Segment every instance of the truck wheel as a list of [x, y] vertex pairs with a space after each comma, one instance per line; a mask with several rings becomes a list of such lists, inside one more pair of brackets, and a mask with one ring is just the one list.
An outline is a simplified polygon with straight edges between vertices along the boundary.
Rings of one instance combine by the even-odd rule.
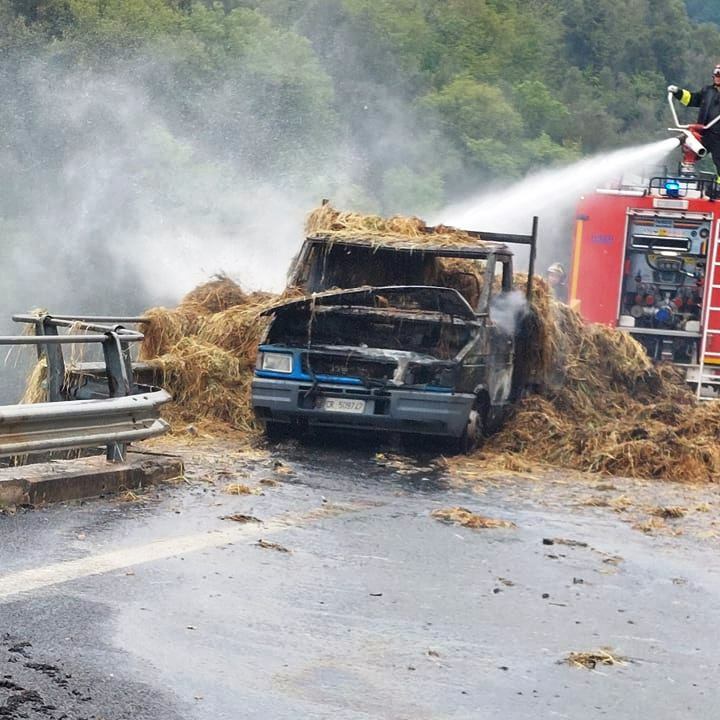
[[459, 451], [464, 454], [469, 454], [475, 451], [481, 445], [483, 438], [483, 427], [482, 418], [477, 408], [473, 407], [470, 411], [465, 429], [459, 440]]

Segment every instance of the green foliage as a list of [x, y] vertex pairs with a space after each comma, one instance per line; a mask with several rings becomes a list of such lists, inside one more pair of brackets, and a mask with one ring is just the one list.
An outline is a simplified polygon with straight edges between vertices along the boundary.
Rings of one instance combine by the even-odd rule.
[[522, 119], [506, 99], [502, 90], [495, 86], [477, 82], [469, 78], [458, 78], [439, 91], [431, 93], [424, 98], [424, 105], [436, 112], [439, 120], [445, 127], [447, 133], [460, 145], [461, 149], [468, 149], [473, 141], [494, 138], [502, 138], [513, 139], [521, 132], [523, 124]]
[[178, 32], [182, 27], [184, 19], [173, 6], [162, 0], [64, 0], [69, 7], [72, 20], [65, 32], [91, 48], [101, 49], [106, 54], [112, 52], [120, 52], [140, 47], [161, 35]]
[[556, 97], [546, 85], [537, 80], [519, 82], [515, 89], [516, 105], [519, 112], [524, 119], [528, 131], [533, 135], [545, 134], [556, 141], [562, 141], [570, 131], [570, 113], [566, 104]]
[[[668, 125], [664, 88], [670, 82], [695, 88], [709, 81], [709, 70], [720, 58], [720, 30], [715, 24], [695, 25], [690, 18], [714, 21], [720, 14], [720, 2], [665, 0], [273, 0], [0, 0], [0, 58], [4, 63], [0, 85], [5, 100], [0, 119], [8, 137], [24, 137], [22, 149], [6, 142], [0, 161], [16, 170], [33, 161], [58, 172], [83, 142], [83, 133], [42, 106], [43, 81], [59, 89], [86, 73], [112, 84], [120, 76], [153, 112], [152, 130], [138, 135], [165, 174], [197, 166], [205, 194], [213, 178], [224, 181], [234, 173], [290, 189], [337, 197], [343, 193], [365, 207], [412, 212], [435, 209], [450, 197], [487, 179], [512, 178], [549, 164], [573, 161], [582, 154], [653, 139]], [[2, 207], [24, 208], [23, 193], [15, 186]], [[122, 132], [122, 112], [102, 117], [107, 126]], [[68, 87], [68, 107], [78, 103]]]
[[720, 0], [686, 0], [687, 11], [691, 18], [700, 22], [711, 22], [716, 23], [720, 22]]

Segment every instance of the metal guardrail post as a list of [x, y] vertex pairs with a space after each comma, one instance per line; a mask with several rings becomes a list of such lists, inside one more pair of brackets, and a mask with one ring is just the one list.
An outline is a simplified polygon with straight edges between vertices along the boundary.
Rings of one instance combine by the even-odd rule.
[[125, 463], [127, 458], [127, 443], [122, 442], [112, 441], [107, 444], [106, 449], [106, 460], [111, 463], [120, 464]]
[[[57, 344], [45, 344], [38, 347], [38, 359], [45, 357], [47, 365], [47, 397], [49, 401], [56, 402], [64, 400], [63, 389], [65, 382], [65, 366], [62, 346]], [[50, 316], [44, 315], [39, 317], [35, 325], [36, 335], [51, 336], [58, 336], [58, 328], [50, 322]]]
[[[132, 376], [132, 370], [128, 373], [126, 358], [127, 343], [123, 344], [115, 331], [106, 332], [106, 340], [102, 343], [103, 353], [106, 365], [109, 390], [109, 397], [123, 397], [131, 394]], [[106, 451], [106, 457], [109, 462], [120, 463], [125, 462], [127, 449], [126, 444], [121, 442], [113, 441], [107, 444]]]

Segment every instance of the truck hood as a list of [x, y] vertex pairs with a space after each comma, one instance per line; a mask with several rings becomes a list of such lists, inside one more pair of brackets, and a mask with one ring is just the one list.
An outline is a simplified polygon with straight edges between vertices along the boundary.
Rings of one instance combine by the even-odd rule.
[[427, 316], [427, 320], [434, 316], [442, 315], [455, 317], [470, 321], [476, 319], [476, 314], [462, 295], [455, 289], [432, 286], [395, 286], [369, 287], [327, 291], [287, 302], [265, 310], [262, 314], [278, 316], [306, 309], [310, 311], [315, 307], [366, 307], [376, 312], [386, 310], [390, 313], [395, 312], [407, 312]]

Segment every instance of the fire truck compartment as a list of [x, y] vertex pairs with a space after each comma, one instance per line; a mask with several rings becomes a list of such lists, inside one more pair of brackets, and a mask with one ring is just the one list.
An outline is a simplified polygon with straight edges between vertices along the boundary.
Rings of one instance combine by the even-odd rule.
[[711, 265], [717, 256], [716, 200], [706, 181], [682, 179], [682, 199], [669, 198], [663, 193], [669, 178], [654, 178], [645, 186], [622, 186], [612, 190], [600, 190], [583, 198], [578, 207], [570, 283], [570, 302], [577, 304], [586, 320], [611, 325], [633, 335], [655, 360], [667, 360], [683, 365], [720, 362], [720, 320], [720, 271]]

